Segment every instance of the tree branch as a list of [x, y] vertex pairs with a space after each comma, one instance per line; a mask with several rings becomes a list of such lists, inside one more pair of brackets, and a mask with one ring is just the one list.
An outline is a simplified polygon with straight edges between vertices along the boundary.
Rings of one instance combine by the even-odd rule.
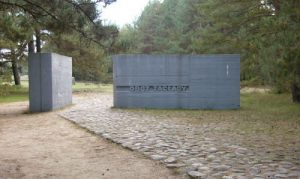
[[[44, 16], [48, 16], [54, 20], [58, 22], [64, 23], [57, 17], [57, 16], [48, 10], [37, 3], [35, 3], [29, 0], [21, 0], [25, 3], [16, 3], [21, 1], [11, 2], [3, 0], [0, 0], [0, 4], [6, 5], [10, 7], [17, 7], [21, 9], [25, 12], [31, 15], [36, 22], [42, 25], [43, 25], [43, 23], [38, 21], [40, 20], [36, 17], [43, 15]], [[107, 47], [99, 41], [95, 39], [87, 34], [81, 29], [79, 28], [74, 24], [69, 23], [65, 25], [70, 28], [74, 30], [85, 38], [99, 45], [106, 50], [110, 48], [111, 47]], [[73, 6], [74, 6], [77, 11], [78, 12], [82, 12], [84, 16], [85, 17], [91, 22], [93, 26], [97, 25], [94, 21], [79, 4], [72, 0], [63, 0]], [[94, 4], [104, 2], [105, 6], [112, 3], [116, 1], [117, 0], [98, 0], [90, 2], [90, 4]], [[30, 5], [27, 8], [26, 5]]]

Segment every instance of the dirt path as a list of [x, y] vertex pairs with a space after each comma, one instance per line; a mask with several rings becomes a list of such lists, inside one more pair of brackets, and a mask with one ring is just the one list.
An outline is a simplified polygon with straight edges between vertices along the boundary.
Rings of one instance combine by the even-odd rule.
[[119, 146], [96, 136], [60, 117], [55, 112], [38, 114], [22, 114], [27, 110], [28, 102], [5, 104], [0, 105], [0, 178], [131, 178], [180, 178], [161, 165], [150, 160], [139, 154], [126, 150]]

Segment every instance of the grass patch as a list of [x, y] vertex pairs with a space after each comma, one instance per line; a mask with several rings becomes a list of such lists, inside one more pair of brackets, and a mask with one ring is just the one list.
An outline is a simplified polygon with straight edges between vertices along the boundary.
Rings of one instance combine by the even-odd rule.
[[[72, 85], [73, 92], [112, 92], [113, 86], [112, 88], [112, 84], [104, 84], [89, 82], [81, 82], [79, 81], [74, 84], [76, 85]], [[28, 89], [29, 85], [28, 80], [22, 80], [21, 83], [22, 88], [27, 89]]]
[[0, 103], [7, 103], [14, 102], [27, 101], [28, 99], [28, 95], [18, 94], [11, 94], [13, 95], [5, 96], [1, 96], [0, 101]]
[[[6, 103], [13, 102], [24, 101], [28, 100], [28, 81], [22, 81], [21, 84], [21, 86], [8, 86], [5, 90], [5, 94], [0, 95], [0, 103]], [[107, 93], [112, 92], [112, 88], [113, 88], [111, 84], [98, 84], [90, 82], [76, 82], [76, 84], [71, 88], [73, 88], [73, 92], [100, 92]]]
[[276, 135], [281, 135], [281, 137], [288, 137], [292, 138], [300, 136], [300, 105], [292, 103], [290, 94], [257, 93], [241, 93], [241, 109], [237, 110], [168, 110], [146, 109], [130, 109], [129, 111], [137, 113], [141, 115], [149, 115], [164, 119], [169, 119], [196, 124], [213, 124], [218, 126], [222, 129], [217, 132], [241, 134], [248, 136], [252, 136], [267, 135], [271, 136]]
[[73, 92], [112, 92], [113, 87], [112, 84], [99, 84], [88, 82], [76, 82], [75, 86], [74, 84], [73, 87]]
[[300, 122], [300, 105], [298, 104], [292, 103], [291, 95], [289, 94], [276, 94], [268, 93], [264, 94], [258, 93], [250, 93], [248, 94], [241, 94], [241, 111], [248, 112], [256, 112], [255, 116], [264, 116], [264, 120], [269, 121], [267, 122], [274, 121], [287, 121], [287, 120], [291, 121], [291, 120]]
[[8, 94], [0, 95], [0, 103], [6, 103], [13, 102], [24, 101], [28, 100], [28, 88], [16, 86], [11, 86], [6, 89], [9, 91], [5, 92]]

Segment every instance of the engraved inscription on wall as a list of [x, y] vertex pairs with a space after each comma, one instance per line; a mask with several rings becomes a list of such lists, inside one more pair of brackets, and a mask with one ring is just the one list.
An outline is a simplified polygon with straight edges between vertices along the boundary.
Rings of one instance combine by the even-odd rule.
[[134, 92], [187, 92], [189, 89], [189, 85], [136, 85], [132, 86], [118, 86], [116, 87], [120, 90]]

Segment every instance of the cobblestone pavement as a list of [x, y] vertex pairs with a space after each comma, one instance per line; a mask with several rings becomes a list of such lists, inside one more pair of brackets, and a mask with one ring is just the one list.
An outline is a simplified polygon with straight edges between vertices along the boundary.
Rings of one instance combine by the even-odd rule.
[[253, 178], [257, 179], [268, 178], [291, 178], [300, 179], [300, 174], [299, 143], [291, 147], [281, 146], [268, 150], [263, 146], [254, 149], [246, 147], [242, 145], [245, 139], [235, 135], [228, 136], [217, 133], [218, 129], [228, 127], [225, 125], [220, 126], [217, 124], [194, 124], [181, 120], [175, 120], [162, 115], [149, 115], [139, 111], [133, 110], [117, 109], [111, 108], [113, 99], [111, 94], [102, 94], [84, 98], [75, 99], [75, 106], [60, 115], [88, 129], [129, 149], [143, 153], [151, 159], [163, 162], [168, 168], [172, 168], [180, 172], [184, 175], [196, 178], [222, 178], [226, 179], [235, 178], [241, 179], [246, 178]]

